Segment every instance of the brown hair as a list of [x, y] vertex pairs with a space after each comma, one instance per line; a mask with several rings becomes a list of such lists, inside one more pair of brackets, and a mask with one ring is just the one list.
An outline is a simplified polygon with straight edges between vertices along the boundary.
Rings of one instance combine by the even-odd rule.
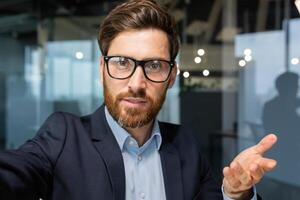
[[168, 37], [169, 43], [171, 61], [175, 59], [177, 55], [179, 47], [179, 38], [177, 32], [176, 24], [174, 18], [163, 8], [154, 0], [131, 0], [118, 6], [112, 10], [104, 20], [100, 28], [98, 41], [101, 51], [103, 55], [107, 55], [108, 50], [110, 46], [111, 41], [120, 33], [127, 30], [135, 30], [151, 28], [156, 28], [166, 33]]

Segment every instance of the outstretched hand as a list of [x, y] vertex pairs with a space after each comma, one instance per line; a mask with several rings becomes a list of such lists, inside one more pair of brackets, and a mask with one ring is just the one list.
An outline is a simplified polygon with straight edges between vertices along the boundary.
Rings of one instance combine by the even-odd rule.
[[277, 137], [273, 134], [269, 134], [262, 139], [259, 143], [251, 147], [246, 149], [236, 156], [229, 166], [226, 166], [223, 170], [224, 177], [223, 182], [224, 191], [227, 196], [233, 199], [250, 199], [251, 195], [252, 187], [261, 180], [265, 173], [271, 170], [277, 165], [275, 160], [263, 157], [263, 154], [271, 148], [277, 141]]

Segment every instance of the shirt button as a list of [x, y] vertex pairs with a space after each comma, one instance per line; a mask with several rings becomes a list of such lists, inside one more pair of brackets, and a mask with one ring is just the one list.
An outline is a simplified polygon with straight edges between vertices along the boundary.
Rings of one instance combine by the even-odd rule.
[[140, 194], [140, 198], [143, 199], [145, 199], [146, 195], [144, 192], [141, 192]]
[[142, 160], [142, 156], [138, 156], [138, 161], [141, 161]]

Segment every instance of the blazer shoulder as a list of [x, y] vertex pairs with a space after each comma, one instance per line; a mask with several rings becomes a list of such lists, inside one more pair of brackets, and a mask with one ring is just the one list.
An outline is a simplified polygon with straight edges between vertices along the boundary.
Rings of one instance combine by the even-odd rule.
[[32, 149], [30, 144], [35, 144], [34, 146], [38, 148], [47, 158], [51, 160], [52, 163], [56, 163], [56, 162], [64, 148], [68, 136], [75, 124], [81, 123], [80, 121], [80, 117], [74, 115], [69, 113], [61, 112], [55, 112], [48, 117], [42, 125], [38, 131], [35, 137], [30, 140], [21, 147], [24, 149]]
[[42, 127], [46, 125], [46, 126], [53, 125], [56, 127], [59, 127], [66, 126], [75, 122], [76, 123], [85, 123], [90, 122], [90, 119], [91, 115], [82, 116], [78, 116], [74, 114], [71, 113], [58, 111], [59, 112], [55, 112], [52, 114], [47, 118], [42, 126]]
[[184, 144], [197, 145], [198, 143], [196, 138], [195, 137], [193, 129], [190, 128], [190, 127], [179, 124], [176, 124], [164, 122], [159, 122], [159, 125], [162, 136], [165, 141], [175, 144], [177, 143]]
[[160, 129], [173, 131], [177, 131], [179, 130], [181, 126], [180, 124], [176, 124], [172, 123], [159, 121], [159, 125]]
[[49, 130], [57, 129], [64, 130], [66, 126], [66, 118], [64, 113], [62, 112], [54, 112], [56, 113], [52, 113], [44, 122], [41, 126], [38, 132], [38, 133], [42, 131]]

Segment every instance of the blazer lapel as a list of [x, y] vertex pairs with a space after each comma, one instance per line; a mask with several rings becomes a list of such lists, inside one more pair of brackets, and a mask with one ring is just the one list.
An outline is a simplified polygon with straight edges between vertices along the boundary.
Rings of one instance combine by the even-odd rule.
[[[106, 120], [104, 110], [104, 105], [102, 105], [96, 112], [91, 115], [91, 136], [93, 140], [95, 146], [101, 157], [104, 161], [107, 167], [107, 171], [108, 171], [111, 182], [114, 195], [114, 200], [125, 200], [125, 172], [123, 160], [122, 153], [114, 136]], [[161, 157], [162, 169], [164, 178], [164, 182], [166, 195], [167, 200], [183, 200], [183, 186], [182, 181], [180, 159], [179, 154], [177, 150], [172, 143], [172, 139], [175, 134], [174, 130], [171, 130], [161, 124], [160, 125], [160, 129], [162, 136], [163, 141], [161, 147], [159, 151]]]
[[[162, 167], [164, 177], [164, 181], [166, 196], [167, 200], [182, 200], [184, 199], [183, 194], [183, 186], [182, 181], [180, 159], [179, 154], [176, 148], [171, 144], [170, 139], [168, 134], [169, 130], [160, 124], [160, 129], [162, 136], [163, 140], [160, 152]], [[174, 133], [169, 133], [174, 135], [176, 133], [172, 132]]]
[[111, 182], [114, 195], [114, 200], [125, 200], [125, 173], [123, 160], [122, 153], [114, 136], [106, 120], [104, 110], [103, 104], [91, 117], [91, 132], [93, 141], [96, 148], [100, 155], [104, 161], [107, 167], [107, 171], [108, 171]]

